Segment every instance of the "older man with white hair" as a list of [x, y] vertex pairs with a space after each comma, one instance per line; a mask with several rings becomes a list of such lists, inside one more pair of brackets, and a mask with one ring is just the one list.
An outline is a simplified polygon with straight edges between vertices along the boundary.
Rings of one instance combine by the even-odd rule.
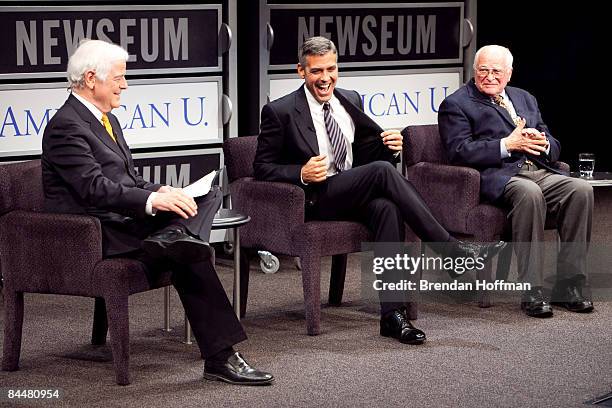
[[552, 136], [541, 115], [535, 97], [524, 90], [506, 85], [511, 80], [513, 56], [507, 48], [496, 45], [487, 45], [477, 51], [473, 67], [475, 77], [443, 101], [438, 112], [439, 131], [451, 163], [477, 168], [481, 176], [481, 196], [486, 201], [507, 207], [518, 260], [519, 279], [532, 284], [532, 289], [522, 295], [521, 307], [527, 315], [537, 317], [551, 317], [552, 308], [543, 291], [544, 258], [542, 245], [546, 219], [555, 221], [561, 241], [557, 265], [557, 280], [552, 293], [553, 301], [573, 312], [591, 312], [594, 305], [583, 292], [586, 281], [586, 255], [590, 239], [593, 207], [593, 189], [586, 181], [569, 177], [561, 172], [556, 165], [560, 152], [560, 142]]
[[246, 339], [246, 335], [229, 302], [211, 261], [211, 250], [206, 242], [209, 238], [212, 221], [222, 199], [220, 192], [214, 189], [205, 196], [194, 199], [178, 188], [146, 182], [135, 170], [131, 154], [122, 133], [122, 128], [111, 110], [120, 106], [120, 94], [127, 89], [126, 72], [127, 51], [116, 45], [99, 40], [87, 40], [81, 43], [69, 60], [67, 72], [71, 93], [65, 103], [48, 123], [43, 136], [42, 170], [46, 209], [55, 212], [90, 214], [100, 219], [103, 233], [103, 252], [106, 257], [122, 256], [142, 260], [152, 280], [161, 269], [172, 269], [172, 281], [182, 302], [205, 363], [204, 378], [246, 385], [271, 384], [273, 375], [252, 368], [232, 346]]

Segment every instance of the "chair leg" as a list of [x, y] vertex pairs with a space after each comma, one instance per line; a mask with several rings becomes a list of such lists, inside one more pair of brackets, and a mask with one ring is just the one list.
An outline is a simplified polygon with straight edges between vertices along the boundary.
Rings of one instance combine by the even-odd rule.
[[509, 242], [503, 250], [498, 254], [498, 258], [496, 274], [496, 278], [500, 280], [506, 280], [509, 274], [512, 260], [513, 248], [512, 244]]
[[[495, 280], [506, 280], [509, 273], [513, 250], [511, 245], [507, 245], [503, 250], [498, 253], [497, 260], [496, 273], [494, 277], [493, 273], [492, 260], [486, 264], [484, 268], [478, 271], [477, 275], [477, 279], [491, 282]], [[483, 290], [477, 292], [477, 301], [480, 308], [488, 308], [493, 306], [492, 293], [489, 291]], [[498, 238], [496, 237], [487, 237], [483, 239], [476, 239], [480, 242], [491, 242]], [[508, 243], [512, 235], [508, 236], [508, 232], [504, 232], [500, 238]]]
[[312, 336], [320, 334], [320, 316], [321, 312], [320, 297], [320, 277], [321, 259], [320, 255], [311, 252], [307, 254], [300, 256], [300, 260], [302, 268], [302, 275], [304, 299], [307, 333]]
[[[416, 293], [409, 293], [406, 305], [409, 320], [418, 320], [418, 301], [420, 297], [420, 291], [416, 291]], [[427, 252], [427, 245], [421, 241], [420, 244], [420, 248], [415, 253], [416, 245], [409, 246], [411, 256], [416, 257]], [[422, 267], [419, 267], [416, 273], [418, 275], [413, 278], [417, 282], [422, 279], [423, 271]], [[409, 229], [406, 230], [409, 231]]]
[[418, 302], [416, 302], [408, 301], [406, 307], [407, 305], [407, 312], [409, 320], [417, 320], [418, 318]]
[[244, 248], [241, 248], [240, 255], [240, 317], [242, 318], [245, 316], [247, 307], [248, 292], [250, 273], [250, 263], [251, 257], [249, 252], [250, 251]]
[[24, 297], [23, 292], [14, 292], [4, 288], [4, 305], [5, 309], [4, 330], [4, 342], [3, 351], [2, 370], [7, 371], [13, 371], [18, 370], [21, 347], [23, 321], [24, 303]]
[[111, 347], [116, 374], [116, 382], [120, 385], [126, 385], [130, 384], [129, 366], [129, 326], [128, 295], [107, 296], [105, 299], [110, 335]]
[[106, 344], [106, 340], [108, 329], [108, 324], [106, 310], [105, 300], [102, 298], [95, 298], [94, 309], [94, 313], [92, 329], [91, 345], [102, 345]]
[[[487, 290], [481, 290], [477, 292], [477, 301], [480, 308], [488, 308], [493, 305], [492, 300], [491, 292]], [[488, 262], [483, 269], [478, 270], [477, 277], [478, 280], [490, 282], [492, 279], [492, 269], [491, 262]]]
[[332, 256], [332, 262], [329, 295], [329, 305], [338, 306], [341, 304], [345, 281], [348, 254], [341, 254]]

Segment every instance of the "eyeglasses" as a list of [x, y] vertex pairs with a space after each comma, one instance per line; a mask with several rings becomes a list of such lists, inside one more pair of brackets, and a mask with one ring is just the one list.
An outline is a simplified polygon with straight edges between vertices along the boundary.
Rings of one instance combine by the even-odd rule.
[[507, 70], [496, 68], [492, 68], [490, 69], [486, 67], [480, 67], [476, 69], [476, 71], [479, 77], [484, 78], [491, 74], [496, 78], [503, 76], [506, 71]]

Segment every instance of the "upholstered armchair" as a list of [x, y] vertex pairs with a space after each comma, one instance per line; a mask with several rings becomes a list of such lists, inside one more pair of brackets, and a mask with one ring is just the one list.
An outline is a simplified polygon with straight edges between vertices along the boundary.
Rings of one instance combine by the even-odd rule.
[[[453, 236], [480, 242], [491, 242], [499, 239], [504, 233], [506, 213], [498, 207], [480, 202], [480, 176], [478, 171], [472, 168], [450, 165], [442, 145], [437, 125], [406, 126], [401, 132], [404, 138], [403, 161], [403, 173], [414, 185], [439, 221]], [[491, 307], [490, 294], [485, 291], [479, 291], [477, 299], [480, 307]], [[477, 280], [492, 280], [492, 269], [490, 261], [486, 267], [478, 271]]]
[[[402, 132], [404, 138], [403, 161], [403, 172], [423, 197], [435, 216], [449, 232], [455, 236], [480, 242], [490, 242], [501, 239], [508, 241], [511, 239], [510, 223], [506, 222], [506, 210], [480, 201], [480, 176], [477, 170], [467, 167], [450, 165], [442, 145], [437, 125], [407, 126]], [[512, 246], [508, 246], [498, 256], [497, 279], [505, 279], [508, 275], [512, 254]], [[491, 262], [486, 267], [478, 272], [477, 280], [493, 280]], [[478, 302], [481, 307], [491, 307], [490, 294], [485, 291], [478, 291]], [[569, 172], [569, 167], [566, 163], [558, 162], [559, 169]]]
[[[332, 256], [332, 268], [330, 282], [329, 305], [340, 305], [342, 298], [346, 272], [347, 254], [361, 251], [361, 244], [372, 239], [368, 229], [362, 224], [356, 222], [338, 221], [309, 221], [305, 219], [305, 193], [300, 187], [287, 183], [258, 181], [253, 179], [253, 165], [257, 144], [257, 136], [248, 136], [228, 139], [223, 145], [233, 208], [251, 217], [251, 222], [241, 228], [241, 246], [245, 249], [265, 250], [280, 254], [299, 257], [301, 264], [307, 334], [312, 335], [320, 334], [321, 307], [320, 303], [321, 269], [321, 257]], [[410, 311], [412, 319], [416, 318], [416, 308], [413, 303]]]
[[170, 285], [170, 272], [159, 275], [155, 281], [149, 281], [145, 274], [144, 265], [137, 261], [123, 258], [104, 259], [102, 255], [102, 238], [99, 220], [91, 216], [48, 213], [42, 212], [43, 191], [40, 159], [21, 163], [0, 165], [0, 260], [4, 282], [4, 340], [2, 370], [13, 371], [18, 369], [21, 347], [24, 310], [24, 293], [43, 293], [91, 297], [96, 299], [92, 335], [92, 344], [104, 344], [109, 330], [117, 383], [123, 385], [130, 384], [129, 363], [129, 335], [128, 298], [131, 294]]

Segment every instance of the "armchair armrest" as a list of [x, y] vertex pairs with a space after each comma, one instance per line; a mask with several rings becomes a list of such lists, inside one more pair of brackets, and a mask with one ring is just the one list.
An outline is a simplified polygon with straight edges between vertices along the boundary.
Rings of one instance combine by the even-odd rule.
[[480, 175], [477, 170], [469, 167], [447, 165], [425, 162], [420, 162], [406, 169], [406, 177], [412, 182], [416, 189], [422, 196], [436, 218], [447, 230], [466, 234], [466, 224], [470, 211], [480, 203]]
[[560, 171], [568, 175], [570, 174], [570, 165], [562, 161], [558, 161], [556, 162], [555, 162], [553, 167], [557, 168]]
[[290, 250], [291, 233], [294, 228], [304, 223], [305, 205], [305, 194], [303, 189], [292, 184], [279, 182], [258, 181], [248, 177], [237, 180], [230, 184], [230, 189], [233, 208], [246, 215], [251, 216], [251, 222], [241, 228], [241, 237], [243, 246], [273, 250], [277, 252], [286, 253]]
[[62, 214], [15, 210], [0, 217], [0, 259], [6, 286], [16, 291], [22, 291], [44, 293], [57, 293], [73, 295], [86, 295], [91, 292], [93, 268], [102, 258], [102, 244], [100, 223], [95, 217], [80, 215]]

